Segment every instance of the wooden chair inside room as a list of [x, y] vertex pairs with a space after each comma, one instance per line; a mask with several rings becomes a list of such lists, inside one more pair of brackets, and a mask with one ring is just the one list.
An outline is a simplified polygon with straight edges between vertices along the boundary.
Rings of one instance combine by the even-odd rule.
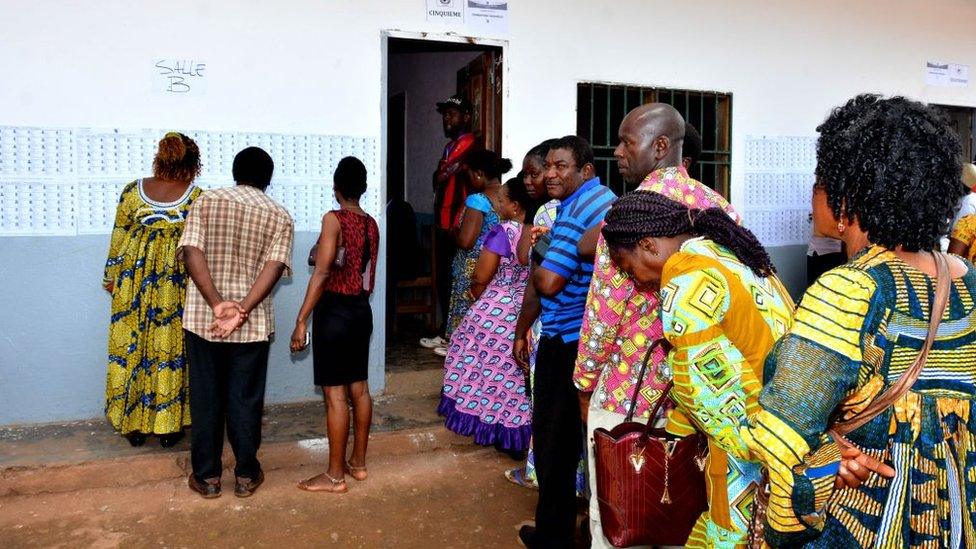
[[433, 242], [433, 225], [421, 228], [419, 246], [420, 250], [430, 250], [430, 274], [418, 277], [412, 280], [398, 281], [396, 288], [396, 304], [393, 322], [393, 332], [394, 336], [398, 333], [400, 316], [419, 315], [425, 319], [424, 329], [431, 332], [436, 329], [437, 308], [435, 287], [436, 281], [435, 256], [436, 252]]

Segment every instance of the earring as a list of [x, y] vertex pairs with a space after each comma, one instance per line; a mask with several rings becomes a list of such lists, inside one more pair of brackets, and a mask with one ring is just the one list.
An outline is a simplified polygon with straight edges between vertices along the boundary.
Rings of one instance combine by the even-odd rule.
[[843, 222], [839, 222], [837, 225], [837, 230], [842, 236], [846, 229], [846, 227]]

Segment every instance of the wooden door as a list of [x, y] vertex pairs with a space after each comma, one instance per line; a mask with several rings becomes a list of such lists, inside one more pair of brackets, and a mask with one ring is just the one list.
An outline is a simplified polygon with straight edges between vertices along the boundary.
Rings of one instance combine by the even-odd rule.
[[457, 93], [467, 98], [473, 106], [472, 120], [472, 129], [483, 141], [486, 148], [501, 153], [502, 119], [502, 57], [500, 51], [493, 50], [484, 52], [457, 73]]

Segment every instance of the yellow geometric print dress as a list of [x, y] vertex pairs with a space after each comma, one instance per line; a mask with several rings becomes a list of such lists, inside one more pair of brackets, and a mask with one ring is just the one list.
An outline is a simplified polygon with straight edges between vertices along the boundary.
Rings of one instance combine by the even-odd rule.
[[947, 548], [976, 547], [976, 305], [976, 272], [971, 265], [965, 275], [952, 281], [948, 304], [927, 362], [914, 386], [893, 406], [846, 437], [863, 452], [891, 464], [897, 475], [890, 479], [873, 473], [860, 487], [835, 490], [833, 484], [840, 452], [826, 432], [837, 412], [844, 418], [855, 415], [896, 380], [914, 361], [926, 337], [935, 286], [934, 280], [881, 246], [871, 246], [846, 265], [826, 272], [807, 290], [796, 313], [792, 330], [777, 343], [766, 364], [766, 381], [759, 399], [760, 410], [740, 429], [752, 454], [770, 468], [771, 490], [765, 540], [772, 546], [799, 546], [815, 548], [904, 547]]
[[192, 183], [180, 199], [170, 203], [159, 203], [148, 198], [142, 190], [142, 179], [127, 185], [120, 196], [105, 271], [105, 282], [114, 282], [110, 331], [105, 413], [114, 428], [122, 434], [137, 432], [160, 435], [178, 432], [190, 423], [187, 364], [184, 349], [182, 318], [188, 276], [182, 263], [177, 261], [176, 250], [190, 206], [202, 191]]
[[709, 508], [698, 520], [686, 543], [686, 547], [732, 548], [745, 546], [755, 490], [761, 478], [761, 466], [751, 459], [745, 443], [739, 433], [739, 425], [756, 410], [764, 360], [777, 339], [787, 332], [792, 323], [793, 301], [776, 275], [760, 278], [727, 249], [709, 240], [697, 238], [686, 241], [678, 252], [670, 257], [663, 268], [661, 284], [661, 316], [665, 337], [673, 347], [666, 362], [675, 383], [670, 395], [677, 405], [668, 418], [667, 430], [682, 437], [699, 430], [708, 437], [709, 453], [706, 469], [706, 484]]

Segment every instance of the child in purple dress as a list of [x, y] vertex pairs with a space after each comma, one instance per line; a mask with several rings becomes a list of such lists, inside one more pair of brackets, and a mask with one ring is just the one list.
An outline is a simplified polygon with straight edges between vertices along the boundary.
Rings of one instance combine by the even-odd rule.
[[512, 356], [515, 326], [529, 274], [529, 266], [519, 261], [517, 248], [526, 214], [535, 213], [535, 203], [529, 196], [522, 178], [513, 178], [502, 187], [496, 209], [503, 221], [494, 227], [487, 236], [471, 282], [470, 295], [476, 300], [452, 335], [446, 359], [443, 392], [438, 411], [444, 417], [447, 429], [466, 436], [473, 435], [476, 443], [483, 445], [493, 445], [506, 452], [519, 453], [527, 450], [531, 433], [532, 410], [524, 373], [519, 369]]

